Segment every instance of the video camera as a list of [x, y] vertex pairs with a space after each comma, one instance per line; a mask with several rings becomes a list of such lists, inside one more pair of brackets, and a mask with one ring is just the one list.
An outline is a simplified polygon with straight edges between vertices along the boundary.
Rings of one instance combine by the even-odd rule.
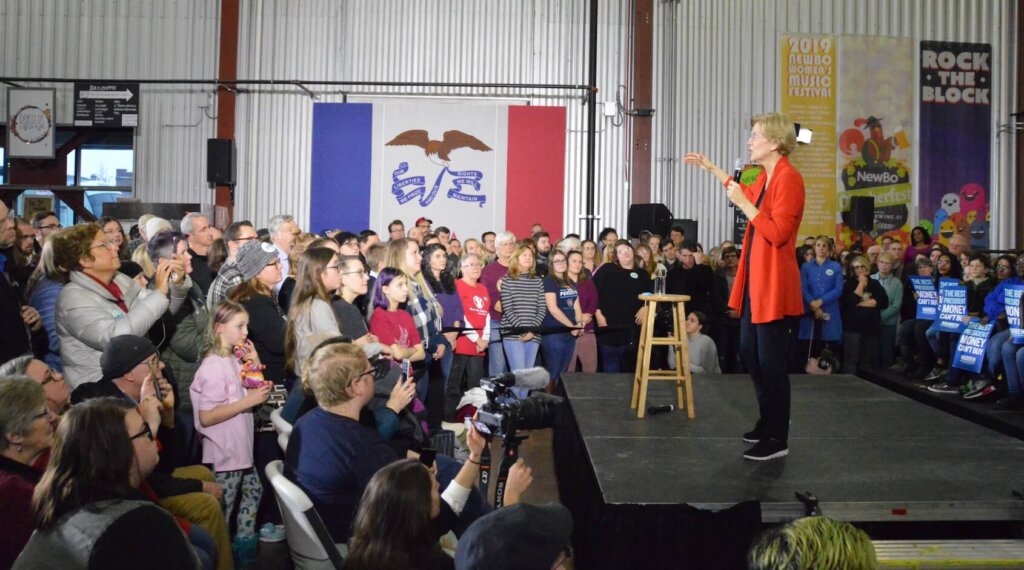
[[[487, 402], [478, 411], [476, 428], [486, 435], [506, 438], [514, 435], [516, 430], [525, 430], [551, 428], [561, 424], [565, 418], [566, 408], [563, 398], [536, 391], [525, 398], [516, 393], [521, 393], [547, 385], [548, 373], [542, 368], [533, 368], [504, 374], [480, 380], [480, 385], [487, 397]], [[538, 378], [543, 373], [543, 379]]]

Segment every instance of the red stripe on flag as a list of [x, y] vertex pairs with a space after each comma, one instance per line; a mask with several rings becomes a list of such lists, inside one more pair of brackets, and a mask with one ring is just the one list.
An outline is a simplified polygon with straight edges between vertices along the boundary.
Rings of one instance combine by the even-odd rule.
[[506, 229], [512, 231], [518, 237], [528, 236], [533, 223], [540, 223], [555, 241], [563, 235], [564, 188], [566, 129], [566, 109], [562, 107], [510, 106], [508, 110], [508, 136], [506, 210]]

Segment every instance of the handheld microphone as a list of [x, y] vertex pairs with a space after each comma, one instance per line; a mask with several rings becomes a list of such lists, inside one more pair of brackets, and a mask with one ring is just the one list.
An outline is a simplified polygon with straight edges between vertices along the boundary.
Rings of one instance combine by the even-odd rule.
[[[736, 158], [734, 165], [734, 170], [732, 180], [739, 184], [742, 173], [743, 167], [743, 163], [742, 159]], [[734, 207], [734, 205], [731, 201], [727, 203], [730, 208]]]
[[652, 415], [661, 413], [670, 412], [674, 410], [675, 406], [671, 404], [667, 404], [669, 405], [649, 406], [647, 409], [648, 414]]
[[523, 388], [529, 390], [542, 390], [547, 388], [550, 380], [550, 375], [546, 369], [542, 367], [533, 367], [505, 373], [488, 378], [485, 378], [481, 381], [488, 381], [497, 383], [510, 387]]

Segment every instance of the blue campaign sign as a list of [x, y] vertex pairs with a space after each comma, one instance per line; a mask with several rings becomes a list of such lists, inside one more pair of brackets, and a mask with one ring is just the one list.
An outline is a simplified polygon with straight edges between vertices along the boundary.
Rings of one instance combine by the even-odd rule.
[[923, 276], [910, 276], [910, 280], [915, 292], [918, 296], [917, 301], [916, 319], [935, 320], [938, 314], [938, 293], [931, 278]]
[[1024, 285], [1010, 285], [1005, 288], [1005, 309], [1010, 328], [1011, 339], [1014, 344], [1024, 344], [1024, 324], [1021, 317], [1021, 299], [1024, 292]]
[[939, 288], [938, 329], [943, 332], [958, 333], [962, 332], [965, 326], [964, 319], [967, 315], [967, 287], [959, 284], [955, 281], [940, 281]]
[[993, 324], [982, 324], [976, 320], [972, 320], [967, 326], [959, 338], [953, 361], [953, 366], [971, 372], [980, 373], [984, 359], [986, 342], [992, 332]]

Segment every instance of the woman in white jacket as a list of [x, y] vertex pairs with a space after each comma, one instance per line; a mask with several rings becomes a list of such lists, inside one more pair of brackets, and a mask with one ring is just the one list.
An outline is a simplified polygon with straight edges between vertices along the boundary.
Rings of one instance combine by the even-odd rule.
[[118, 272], [120, 265], [116, 244], [110, 241], [97, 224], [87, 223], [68, 228], [53, 237], [54, 254], [58, 265], [69, 270], [69, 282], [61, 292], [56, 309], [56, 322], [65, 377], [72, 390], [83, 383], [101, 380], [100, 356], [108, 341], [115, 336], [129, 334], [143, 336], [169, 308], [173, 314], [181, 306], [190, 286], [180, 260], [162, 260], [154, 276], [155, 289], [145, 289], [131, 278]]

